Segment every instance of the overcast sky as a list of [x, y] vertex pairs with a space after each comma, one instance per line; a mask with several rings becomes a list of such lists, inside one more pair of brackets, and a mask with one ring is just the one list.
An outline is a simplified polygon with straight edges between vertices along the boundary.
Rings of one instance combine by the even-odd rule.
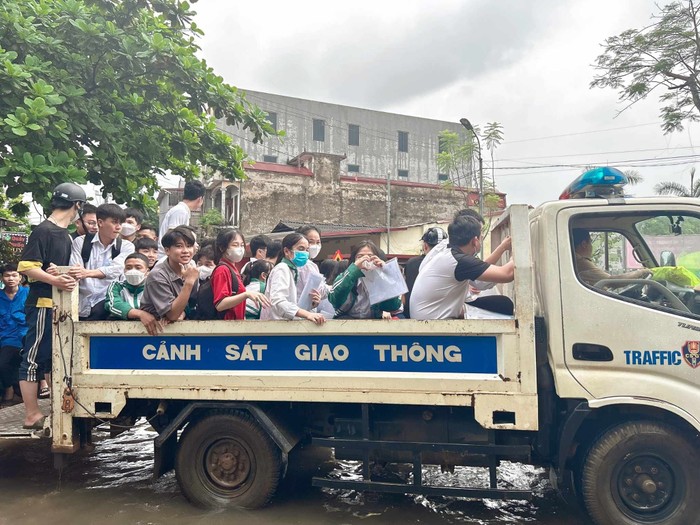
[[206, 32], [200, 43], [204, 59], [229, 83], [240, 88], [455, 122], [466, 116], [475, 126], [497, 121], [503, 125], [506, 138], [495, 154], [497, 187], [508, 194], [508, 202], [535, 204], [557, 198], [562, 189], [581, 172], [580, 168], [546, 167], [555, 164], [602, 165], [623, 160], [643, 174], [644, 182], [632, 191], [638, 195], [651, 195], [658, 181], [676, 181], [688, 185], [691, 164], [637, 167], [642, 159], [657, 159], [656, 164], [678, 163], [663, 158], [694, 154], [700, 126], [691, 124], [684, 132], [664, 136], [659, 122], [659, 103], [655, 97], [623, 112], [615, 90], [588, 89], [595, 72], [592, 66], [605, 39], [626, 29], [643, 27], [656, 9], [652, 0], [536, 0], [425, 0], [285, 1], [232, 2], [228, 0], [201, 0], [193, 6], [198, 14], [194, 21]]

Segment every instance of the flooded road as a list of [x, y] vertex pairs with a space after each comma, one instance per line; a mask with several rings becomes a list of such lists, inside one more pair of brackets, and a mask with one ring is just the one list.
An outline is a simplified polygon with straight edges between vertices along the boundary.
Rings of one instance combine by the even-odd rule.
[[[312, 488], [308, 483], [286, 483], [267, 508], [254, 511], [205, 511], [192, 506], [182, 497], [172, 472], [155, 482], [151, 479], [153, 439], [156, 435], [147, 425], [142, 425], [113, 439], [96, 430], [94, 437], [96, 449], [93, 453], [74, 457], [60, 475], [53, 467], [49, 441], [30, 441], [0, 442], [0, 525], [93, 524], [105, 525], [140, 524], [169, 525], [212, 524], [278, 525], [407, 524], [439, 525], [443, 524], [486, 525], [530, 523], [552, 525], [591, 525], [586, 517], [563, 504], [548, 484], [545, 470], [506, 462], [499, 472], [506, 485], [518, 488], [533, 488], [535, 495], [532, 502], [471, 501], [418, 496], [373, 494]], [[425, 482], [456, 483], [461, 476], [487, 479], [485, 471], [462, 468], [456, 475], [440, 474], [439, 469], [426, 471]], [[332, 475], [359, 479], [359, 468], [355, 462], [336, 462]]]

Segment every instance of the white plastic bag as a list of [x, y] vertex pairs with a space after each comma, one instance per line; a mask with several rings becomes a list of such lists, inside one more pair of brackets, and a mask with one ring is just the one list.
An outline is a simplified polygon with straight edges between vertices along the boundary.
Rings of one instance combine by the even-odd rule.
[[408, 291], [408, 289], [396, 258], [394, 258], [382, 266], [370, 271], [365, 272], [364, 283], [368, 291], [370, 304], [374, 305], [393, 298], [400, 296]]
[[298, 306], [302, 309], [309, 311], [312, 310], [311, 303], [311, 299], [310, 295], [312, 291], [319, 289], [323, 280], [323, 275], [315, 272], [310, 272], [299, 300]]

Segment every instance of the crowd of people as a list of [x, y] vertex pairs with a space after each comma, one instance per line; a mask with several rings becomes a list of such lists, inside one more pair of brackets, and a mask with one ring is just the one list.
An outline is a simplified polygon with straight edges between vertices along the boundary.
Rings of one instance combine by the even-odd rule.
[[[85, 190], [73, 183], [60, 184], [53, 193], [50, 216], [33, 230], [18, 263], [1, 267], [4, 288], [0, 293], [0, 385], [4, 404], [18, 403], [20, 393], [25, 406], [24, 428], [41, 429], [45, 420], [38, 403], [41, 380], [46, 380], [51, 369], [51, 320], [53, 312], [52, 287], [69, 291], [79, 287], [79, 320], [139, 320], [150, 335], [157, 335], [168, 324], [186, 319], [261, 320], [307, 320], [319, 325], [332, 318], [355, 319], [436, 319], [465, 318], [465, 301], [479, 302], [490, 298], [477, 296], [495, 283], [510, 282], [514, 276], [513, 260], [501, 266], [495, 264], [511, 246], [508, 238], [483, 260], [477, 257], [482, 241], [483, 218], [472, 210], [459, 211], [446, 230], [431, 227], [422, 238], [424, 255], [408, 261], [405, 272], [409, 293], [402, 286], [396, 296], [374, 303], [369, 274], [387, 265], [386, 254], [369, 239], [356, 244], [346, 261], [324, 260], [315, 264], [321, 250], [321, 231], [308, 224], [278, 241], [261, 234], [246, 242], [243, 233], [232, 227], [221, 230], [215, 239], [199, 241], [189, 222], [191, 212], [201, 209], [205, 187], [197, 180], [185, 184], [183, 200], [166, 214], [158, 228], [145, 223], [141, 211], [108, 203], [96, 207], [86, 202]], [[493, 296], [480, 306], [512, 315], [513, 305], [507, 297]], [[29, 288], [20, 285], [21, 274], [29, 281]], [[249, 262], [240, 266], [249, 248]], [[74, 224], [76, 231], [69, 235], [69, 225]]]

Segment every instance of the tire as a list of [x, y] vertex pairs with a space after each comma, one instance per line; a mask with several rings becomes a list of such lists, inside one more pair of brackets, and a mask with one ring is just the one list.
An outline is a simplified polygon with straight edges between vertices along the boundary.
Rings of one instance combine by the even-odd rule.
[[622, 423], [608, 430], [593, 443], [584, 460], [581, 477], [582, 495], [587, 511], [598, 525], [637, 525], [642, 524], [687, 525], [700, 524], [700, 499], [695, 495], [700, 469], [700, 458], [698, 451], [680, 431], [666, 424], [648, 421]]
[[176, 476], [182, 492], [190, 502], [200, 507], [209, 508], [238, 507], [252, 509], [264, 507], [275, 493], [282, 474], [282, 462], [280, 450], [273, 442], [267, 433], [247, 412], [236, 412], [212, 414], [189, 424], [180, 438], [175, 465]]

